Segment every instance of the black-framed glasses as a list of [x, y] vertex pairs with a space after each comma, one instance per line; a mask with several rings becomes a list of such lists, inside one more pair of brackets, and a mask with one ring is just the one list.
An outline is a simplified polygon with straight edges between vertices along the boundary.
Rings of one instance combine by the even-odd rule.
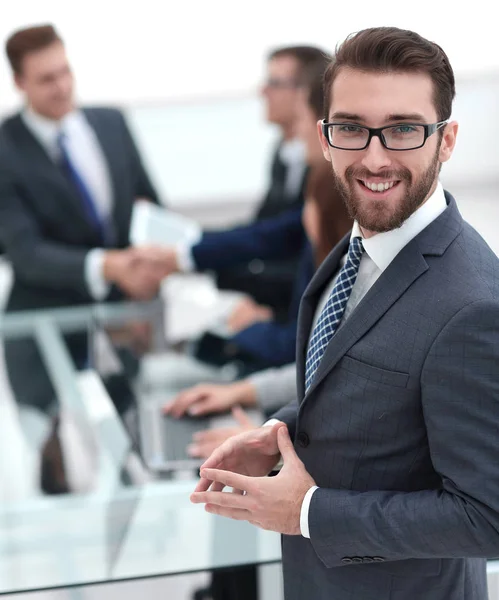
[[444, 120], [433, 124], [403, 123], [376, 128], [371, 128], [351, 123], [339, 123], [322, 121], [322, 131], [330, 146], [343, 150], [363, 150], [368, 147], [373, 137], [378, 137], [385, 149], [396, 151], [406, 151], [421, 148], [429, 137], [449, 122]]
[[273, 77], [269, 77], [264, 83], [264, 87], [274, 89], [297, 89], [302, 87], [302, 83], [296, 80], [288, 79], [281, 79]]

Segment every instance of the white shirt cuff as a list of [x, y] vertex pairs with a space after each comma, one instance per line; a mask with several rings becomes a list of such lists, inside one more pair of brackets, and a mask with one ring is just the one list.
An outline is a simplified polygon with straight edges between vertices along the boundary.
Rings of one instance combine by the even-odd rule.
[[178, 244], [175, 248], [176, 256], [177, 260], [177, 264], [180, 271], [186, 273], [194, 272], [196, 269], [196, 265], [192, 253], [192, 248], [190, 245], [182, 244]]
[[88, 251], [85, 259], [84, 270], [85, 279], [88, 290], [94, 300], [101, 301], [105, 299], [110, 290], [110, 285], [105, 279], [103, 273], [105, 250], [98, 248]]
[[267, 421], [261, 426], [272, 426], [277, 423], [281, 422], [280, 420], [276, 419], [271, 419]]
[[306, 538], [310, 539], [309, 524], [309, 510], [312, 497], [313, 493], [318, 489], [318, 486], [312, 486], [307, 492], [303, 500], [300, 515], [300, 528], [302, 536]]

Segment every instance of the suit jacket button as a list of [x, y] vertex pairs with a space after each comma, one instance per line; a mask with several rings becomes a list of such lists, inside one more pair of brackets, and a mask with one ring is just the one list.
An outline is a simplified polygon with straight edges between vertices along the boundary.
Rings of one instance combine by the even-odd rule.
[[362, 557], [353, 557], [352, 560], [353, 563], [360, 564], [364, 562]]
[[344, 564], [352, 564], [353, 560], [351, 559], [353, 558], [345, 557], [341, 559], [341, 562]]
[[367, 563], [373, 563], [374, 561], [375, 560], [371, 557], [363, 557], [363, 563], [369, 564]]
[[375, 562], [382, 563], [380, 562], [385, 562], [385, 559], [381, 557], [373, 557], [373, 561]]
[[309, 437], [305, 432], [302, 431], [298, 433], [297, 438], [297, 442], [300, 447], [305, 448], [309, 445], [310, 442]]

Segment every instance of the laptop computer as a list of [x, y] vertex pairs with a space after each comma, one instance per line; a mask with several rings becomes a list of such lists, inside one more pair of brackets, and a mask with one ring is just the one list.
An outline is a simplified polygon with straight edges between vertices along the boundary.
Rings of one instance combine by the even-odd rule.
[[[127, 377], [127, 371], [123, 363], [123, 348], [119, 348], [113, 341], [111, 336], [95, 321], [90, 329], [91, 359], [91, 366], [105, 382], [111, 372], [123, 379], [120, 385], [126, 385], [134, 400], [134, 407], [121, 416], [125, 428], [129, 433], [132, 444], [147, 469], [156, 474], [169, 474], [176, 471], [197, 469], [204, 461], [190, 456], [187, 451], [195, 433], [208, 429], [238, 426], [231, 413], [209, 415], [201, 417], [185, 416], [179, 419], [163, 414], [164, 405], [183, 390], [200, 383], [223, 383], [231, 380], [232, 373], [226, 369], [213, 368], [205, 365], [191, 357], [170, 352], [156, 356], [146, 357], [143, 361], [156, 366], [155, 372], [162, 371], [163, 377], [155, 381], [150, 372], [155, 370], [144, 368], [137, 378]], [[247, 413], [257, 426], [265, 420], [260, 410], [254, 409]]]

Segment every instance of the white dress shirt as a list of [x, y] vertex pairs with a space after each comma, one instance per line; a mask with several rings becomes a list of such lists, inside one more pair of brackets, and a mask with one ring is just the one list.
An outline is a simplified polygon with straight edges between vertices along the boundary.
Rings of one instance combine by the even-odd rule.
[[279, 159], [285, 164], [287, 168], [285, 183], [285, 190], [287, 195], [292, 199], [297, 195], [302, 184], [304, 174], [307, 166], [306, 161], [306, 147], [303, 141], [295, 137], [294, 139], [283, 141], [279, 149]]
[[[364, 240], [359, 224], [354, 222], [351, 237], [362, 237], [365, 251], [360, 262], [357, 278], [353, 287], [342, 318], [339, 327], [347, 320], [368, 291], [404, 247], [443, 212], [447, 207], [442, 184], [439, 182], [434, 192], [426, 202], [406, 220], [400, 228], [386, 232], [377, 234]], [[313, 494], [318, 487], [314, 486], [307, 491], [302, 504], [300, 518], [300, 529], [303, 537], [310, 538], [308, 517], [310, 504]], [[310, 334], [311, 335], [323, 309], [335, 285], [339, 274], [339, 269], [319, 300]], [[271, 425], [278, 420], [272, 419], [264, 425]], [[340, 263], [340, 270], [346, 260], [346, 255]]]
[[[103, 220], [109, 219], [113, 206], [113, 197], [111, 179], [106, 159], [96, 135], [93, 129], [87, 121], [83, 112], [76, 110], [68, 114], [61, 121], [55, 121], [44, 117], [27, 108], [21, 115], [25, 124], [42, 145], [49, 156], [56, 164], [60, 158], [60, 152], [58, 144], [58, 137], [62, 132], [65, 136], [66, 149], [75, 167], [87, 186], [95, 203], [96, 211]], [[104, 249], [97, 248], [89, 251], [86, 257], [84, 270], [86, 283], [90, 293], [95, 300], [103, 300], [109, 291], [109, 286], [103, 276]]]

